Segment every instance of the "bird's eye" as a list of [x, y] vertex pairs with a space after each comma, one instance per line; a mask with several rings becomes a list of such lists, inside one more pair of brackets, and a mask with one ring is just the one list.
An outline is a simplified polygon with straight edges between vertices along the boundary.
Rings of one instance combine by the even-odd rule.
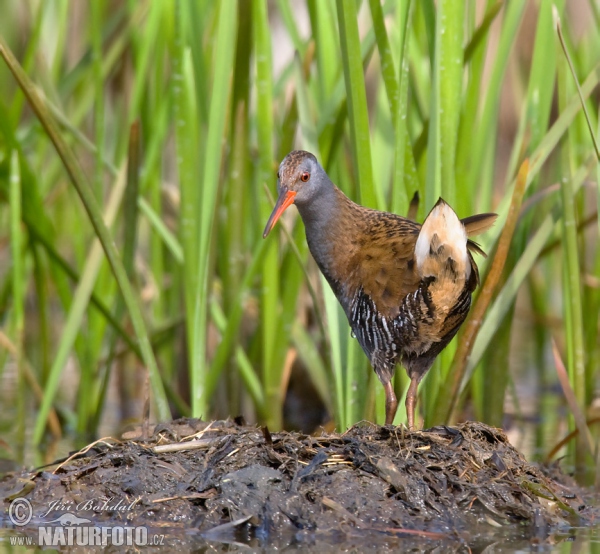
[[309, 181], [310, 177], [310, 173], [309, 172], [305, 172], [300, 176], [301, 181], [305, 182]]
[[277, 179], [280, 179], [280, 174], [281, 173], [277, 172]]

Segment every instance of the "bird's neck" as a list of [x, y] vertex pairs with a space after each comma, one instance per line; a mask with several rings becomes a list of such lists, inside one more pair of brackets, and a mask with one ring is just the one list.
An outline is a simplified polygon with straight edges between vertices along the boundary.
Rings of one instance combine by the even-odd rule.
[[328, 183], [311, 201], [297, 206], [305, 226], [307, 241], [311, 254], [330, 283], [341, 278], [342, 268], [350, 252], [353, 234], [353, 224], [356, 219], [348, 216], [355, 204], [345, 196], [343, 192], [332, 183]]
[[335, 226], [336, 216], [339, 209], [340, 200], [339, 195], [344, 195], [333, 183], [329, 182], [318, 191], [309, 201], [303, 203], [295, 202], [305, 225], [307, 234], [316, 237], [331, 230], [331, 226]]

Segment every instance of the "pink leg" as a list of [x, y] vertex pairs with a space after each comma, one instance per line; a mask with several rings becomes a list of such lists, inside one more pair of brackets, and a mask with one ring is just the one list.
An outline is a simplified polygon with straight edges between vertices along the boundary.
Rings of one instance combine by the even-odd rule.
[[391, 381], [384, 385], [386, 400], [385, 409], [386, 413], [386, 417], [385, 421], [386, 425], [392, 425], [398, 406], [398, 402], [393, 389]]
[[418, 378], [414, 377], [411, 380], [407, 393], [405, 402], [409, 429], [414, 429], [414, 421], [415, 407], [417, 394], [418, 382]]

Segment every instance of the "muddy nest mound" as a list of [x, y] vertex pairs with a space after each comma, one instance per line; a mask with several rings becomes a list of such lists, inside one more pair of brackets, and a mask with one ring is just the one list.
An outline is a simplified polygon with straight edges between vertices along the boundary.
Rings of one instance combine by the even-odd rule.
[[102, 440], [62, 462], [33, 472], [6, 475], [0, 483], [0, 493], [6, 509], [13, 498], [24, 497], [32, 503], [34, 518], [31, 524], [54, 520], [68, 512], [109, 525], [147, 525], [174, 533], [193, 530], [205, 539], [249, 542], [310, 544], [317, 540], [334, 545], [349, 539], [373, 545], [373, 537], [435, 541], [443, 539], [460, 543], [505, 529], [529, 540], [545, 540], [549, 533], [591, 521], [594, 516], [569, 478], [528, 463], [509, 443], [502, 431], [479, 423], [465, 423], [455, 428], [437, 427], [420, 432], [360, 423], [342, 434], [305, 435], [237, 425], [230, 421], [205, 422], [187, 419], [156, 426], [145, 440], [141, 433], [126, 440]]

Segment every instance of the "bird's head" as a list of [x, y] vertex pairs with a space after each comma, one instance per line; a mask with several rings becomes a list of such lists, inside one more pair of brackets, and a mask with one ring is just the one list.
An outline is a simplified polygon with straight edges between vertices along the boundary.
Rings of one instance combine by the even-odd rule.
[[314, 155], [305, 151], [291, 151], [284, 159], [279, 166], [277, 186], [278, 198], [264, 231], [263, 237], [267, 236], [284, 211], [292, 204], [301, 204], [311, 201], [319, 190], [327, 176]]

